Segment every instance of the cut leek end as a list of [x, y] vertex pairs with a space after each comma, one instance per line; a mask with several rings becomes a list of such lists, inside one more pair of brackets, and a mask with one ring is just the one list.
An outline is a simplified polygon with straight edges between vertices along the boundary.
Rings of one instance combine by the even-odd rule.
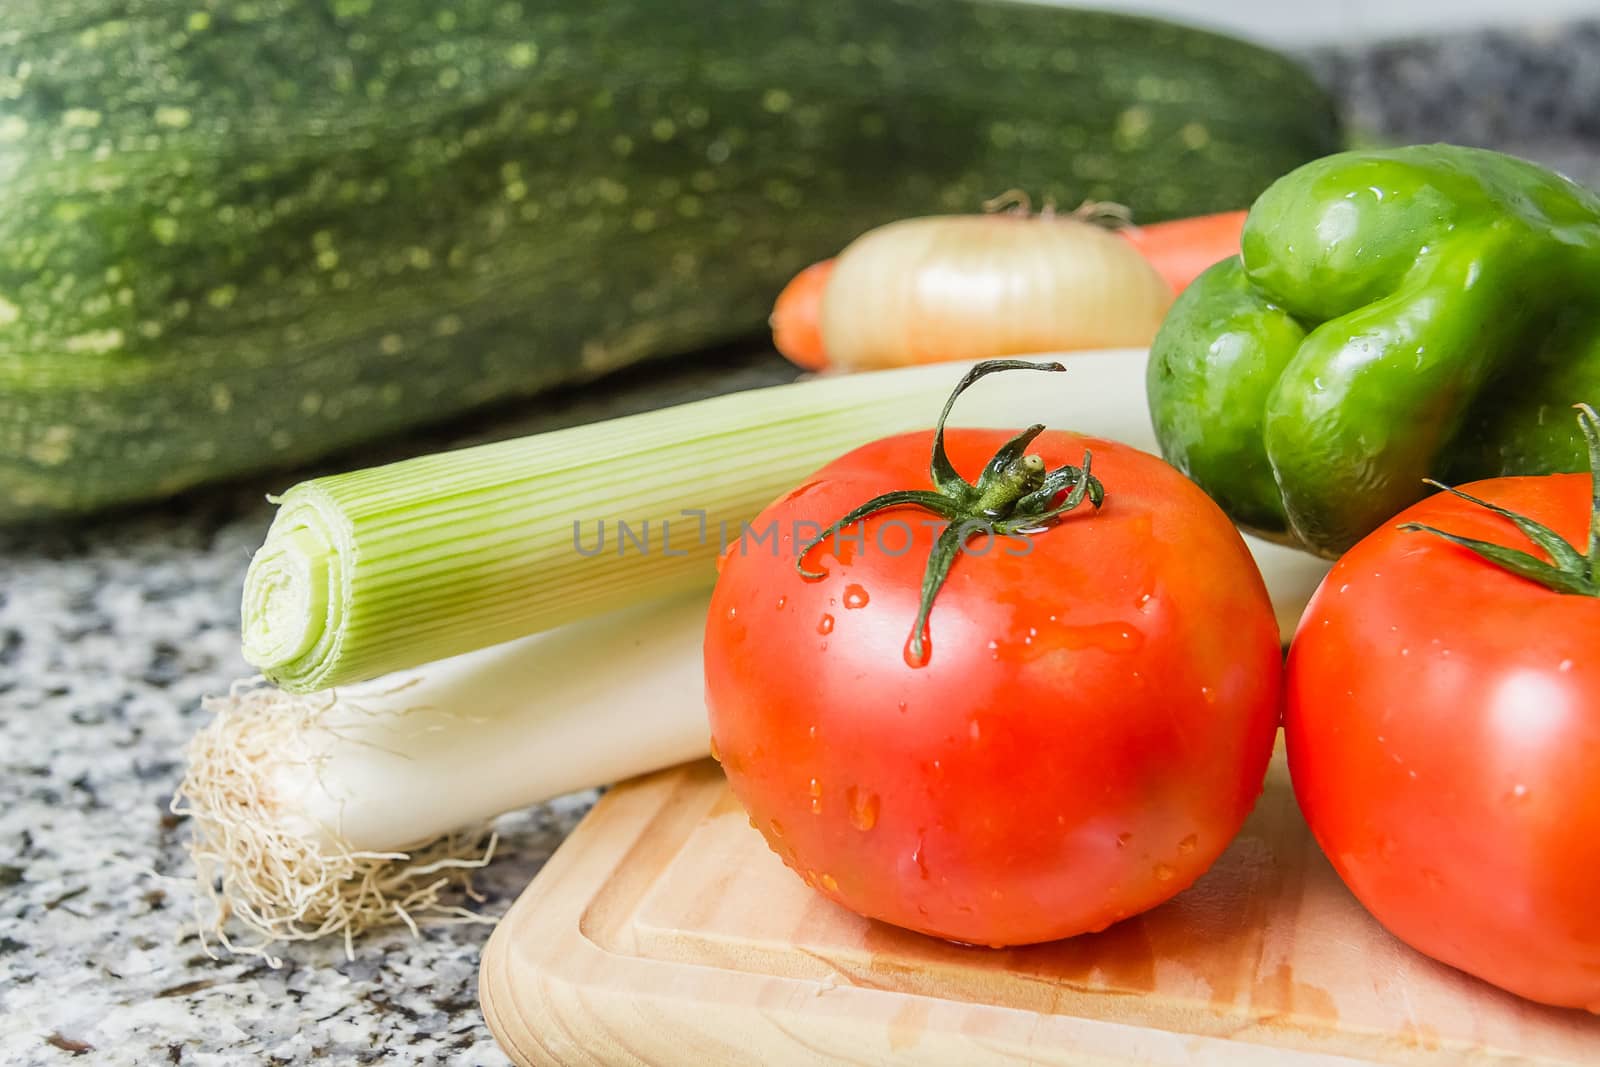
[[[205, 706], [215, 717], [190, 741], [186, 774], [174, 796], [171, 810], [190, 819], [192, 831], [189, 847], [197, 878], [196, 918], [201, 942], [209, 954], [209, 937], [232, 953], [261, 956], [275, 968], [282, 962], [269, 951], [281, 943], [342, 936], [349, 957], [355, 937], [371, 927], [403, 923], [416, 932], [418, 922], [491, 922], [495, 920], [448, 901], [453, 891], [471, 893], [467, 878], [491, 859], [496, 840], [486, 827], [460, 831], [413, 850], [376, 852], [356, 849], [333, 827], [309, 824], [296, 806], [276, 800], [282, 781], [296, 781], [307, 766], [307, 743], [339, 701], [335, 692], [306, 698], [252, 681], [237, 683], [226, 697], [207, 698]], [[248, 931], [248, 941], [230, 938], [229, 925]]]
[[316, 506], [286, 499], [261, 549], [256, 553], [246, 573], [241, 610], [241, 641], [244, 658], [270, 679], [296, 691], [316, 690], [327, 663], [330, 633], [336, 633], [343, 592], [343, 563], [332, 533]]

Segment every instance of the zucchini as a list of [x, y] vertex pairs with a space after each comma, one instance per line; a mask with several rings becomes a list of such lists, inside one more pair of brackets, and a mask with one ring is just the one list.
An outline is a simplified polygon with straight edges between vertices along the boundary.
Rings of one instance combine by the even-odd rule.
[[967, 210], [1010, 186], [1072, 206], [1086, 198], [1121, 200], [1145, 220], [1246, 206], [1271, 179], [1340, 143], [1330, 103], [1304, 72], [1278, 55], [1222, 37], [1141, 18], [1032, 6], [939, 0], [459, 0], [445, 6], [402, 0], [10, 0], [0, 34], [0, 521], [63, 515], [165, 495], [211, 479], [299, 463], [378, 435], [757, 330], [784, 280], [871, 226], [907, 214]]

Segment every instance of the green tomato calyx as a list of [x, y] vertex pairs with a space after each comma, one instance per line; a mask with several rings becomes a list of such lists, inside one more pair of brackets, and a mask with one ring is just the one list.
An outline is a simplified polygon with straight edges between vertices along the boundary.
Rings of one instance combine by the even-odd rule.
[[929, 556], [922, 581], [920, 605], [908, 648], [915, 660], [923, 660], [928, 621], [934, 599], [944, 583], [962, 546], [976, 533], [1026, 537], [1042, 532], [1087, 500], [1098, 510], [1106, 494], [1100, 481], [1091, 474], [1091, 454], [1086, 450], [1081, 467], [1065, 465], [1049, 471], [1043, 457], [1026, 449], [1046, 429], [1041, 423], [1028, 427], [1001, 447], [985, 466], [974, 485], [956, 472], [944, 448], [945, 424], [958, 397], [981, 377], [1003, 370], [1065, 371], [1061, 362], [1039, 363], [1023, 360], [987, 360], [972, 367], [956, 386], [937, 421], [930, 465], [932, 489], [899, 490], [879, 495], [855, 508], [799, 547], [794, 565], [801, 576], [815, 581], [826, 574], [808, 569], [804, 561], [810, 550], [847, 527], [883, 510], [904, 506], [917, 507], [943, 518], [948, 524], [940, 533]]
[[1512, 574], [1537, 582], [1558, 593], [1600, 597], [1600, 419], [1588, 404], [1576, 404], [1579, 424], [1587, 443], [1591, 478], [1591, 510], [1587, 552], [1582, 552], [1550, 528], [1534, 520], [1431, 479], [1426, 483], [1508, 519], [1531, 541], [1548, 555], [1549, 562], [1532, 554], [1487, 541], [1456, 535], [1425, 524], [1410, 522], [1398, 526], [1403, 531], [1430, 533], [1469, 550]]

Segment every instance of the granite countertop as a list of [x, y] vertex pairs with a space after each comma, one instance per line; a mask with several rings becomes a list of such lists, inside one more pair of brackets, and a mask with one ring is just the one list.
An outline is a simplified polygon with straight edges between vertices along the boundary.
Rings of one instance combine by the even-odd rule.
[[[347, 961], [341, 944], [290, 946], [277, 970], [255, 957], [208, 958], [191, 931], [193, 903], [183, 821], [166, 810], [181, 771], [179, 752], [204, 719], [198, 699], [249, 673], [238, 652], [237, 610], [244, 569], [271, 516], [264, 496], [310, 471], [205, 492], [69, 529], [0, 532], [0, 1063], [193, 1064], [369, 1062], [504, 1064], [476, 1005], [476, 972], [485, 926], [446, 926], [368, 936]], [[1318, 52], [1307, 58], [1364, 133], [1389, 141], [1448, 140], [1499, 147], [1540, 160], [1594, 186], [1600, 179], [1600, 21], [1513, 33], [1500, 32]], [[599, 418], [793, 376], [770, 351], [731, 349], [689, 361], [650, 368], [406, 442], [339, 458], [326, 469], [342, 469], [463, 442]], [[488, 915], [502, 912], [594, 800], [585, 792], [501, 820], [501, 851], [475, 881]]]

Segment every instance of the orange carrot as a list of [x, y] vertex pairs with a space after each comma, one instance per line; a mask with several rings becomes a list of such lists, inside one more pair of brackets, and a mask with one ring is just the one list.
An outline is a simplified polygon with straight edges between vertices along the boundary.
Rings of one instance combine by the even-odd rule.
[[1176, 291], [1181, 291], [1201, 273], [1217, 262], [1237, 254], [1240, 249], [1240, 237], [1247, 211], [1234, 211], [1127, 228], [1117, 231], [1134, 245]]
[[821, 304], [825, 287], [832, 273], [835, 261], [827, 259], [807, 267], [788, 283], [776, 301], [770, 319], [774, 345], [781, 354], [797, 365], [807, 369], [820, 370], [829, 364], [820, 329]]

